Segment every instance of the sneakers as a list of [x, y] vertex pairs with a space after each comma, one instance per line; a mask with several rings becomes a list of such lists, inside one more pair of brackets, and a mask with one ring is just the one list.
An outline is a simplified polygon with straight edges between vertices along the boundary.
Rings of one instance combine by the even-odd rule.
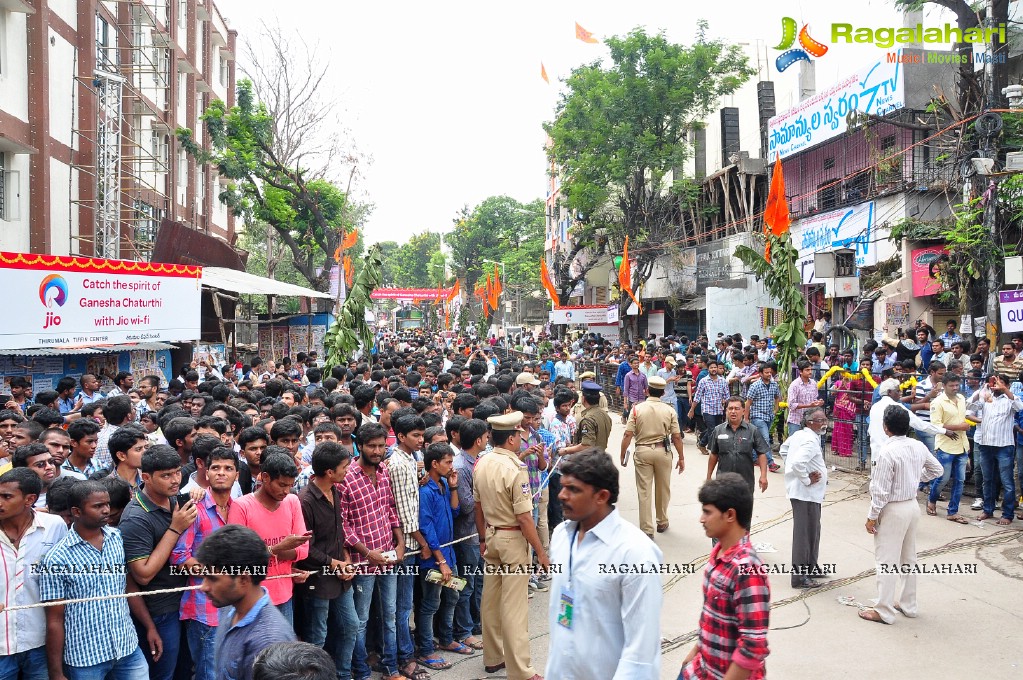
[[974, 500], [971, 506], [971, 510], [981, 510], [983, 507], [983, 499], [979, 497]]
[[768, 466], [769, 471], [773, 473], [777, 472], [781, 469], [780, 465], [776, 463], [772, 463], [772, 464]]
[[530, 576], [529, 583], [529, 589], [537, 591], [545, 592], [549, 590], [549, 586], [547, 582], [542, 581], [535, 576]]

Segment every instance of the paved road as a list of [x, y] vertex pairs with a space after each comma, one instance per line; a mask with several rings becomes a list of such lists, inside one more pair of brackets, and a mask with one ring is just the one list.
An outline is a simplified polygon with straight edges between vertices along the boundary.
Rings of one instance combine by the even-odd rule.
[[[886, 677], [894, 679], [972, 677], [1017, 679], [1023, 667], [1023, 648], [1011, 635], [1023, 624], [1023, 521], [1004, 531], [994, 525], [958, 525], [944, 520], [944, 503], [939, 501], [937, 517], [920, 516], [917, 547], [922, 555], [949, 546], [949, 552], [921, 558], [922, 563], [964, 565], [978, 573], [920, 576], [918, 583], [920, 616], [913, 620], [902, 618], [891, 626], [860, 621], [855, 607], [838, 604], [837, 597], [848, 596], [865, 603], [876, 595], [873, 573], [873, 539], [863, 529], [868, 507], [867, 478], [852, 474], [832, 473], [822, 517], [821, 564], [833, 564], [837, 574], [827, 587], [808, 592], [791, 589], [788, 577], [772, 577], [772, 612], [768, 674], [775, 678], [818, 678], [854, 674], [858, 677]], [[687, 470], [680, 476], [674, 473], [669, 532], [656, 536], [667, 563], [704, 565], [711, 544], [700, 529], [697, 490], [706, 477], [707, 458], [699, 453], [690, 434], [685, 441]], [[663, 576], [665, 592], [661, 620], [663, 644], [662, 678], [674, 678], [692, 642], [702, 602], [700, 572], [684, 577]], [[767, 564], [782, 564], [788, 561], [792, 526], [781, 473], [771, 474], [768, 491], [755, 494], [752, 541], [771, 544], [778, 552], [760, 554]], [[530, 630], [533, 664], [542, 672], [549, 653], [546, 616], [549, 594], [538, 592], [530, 602]], [[470, 657], [448, 656], [456, 665], [450, 670], [432, 674], [439, 680], [457, 680], [506, 677], [505, 671], [487, 676], [481, 654]], [[638, 524], [638, 505], [631, 465], [622, 473], [619, 509], [626, 519]], [[616, 417], [610, 445], [616, 461], [623, 428]]]

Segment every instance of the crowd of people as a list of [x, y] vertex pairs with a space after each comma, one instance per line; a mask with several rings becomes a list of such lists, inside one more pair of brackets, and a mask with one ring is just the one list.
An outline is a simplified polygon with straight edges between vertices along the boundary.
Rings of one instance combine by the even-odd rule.
[[[68, 377], [33, 397], [30, 381], [15, 377], [0, 417], [0, 548], [5, 566], [0, 676], [76, 680], [95, 677], [217, 680], [257, 677], [259, 654], [299, 640], [328, 651], [338, 678], [426, 679], [461, 658], [481, 654], [487, 673], [506, 669], [511, 680], [540, 678], [529, 650], [528, 599], [550, 589], [551, 641], [547, 677], [660, 677], [660, 552], [653, 538], [667, 529], [672, 469], [686, 470], [682, 437], [691, 432], [707, 461], [701, 521], [714, 546], [703, 587], [729, 590], [701, 615], [699, 640], [684, 662], [679, 678], [724, 677], [733, 664], [759, 678], [763, 673], [770, 594], [766, 577], [747, 566], [760, 564], [748, 536], [755, 492], [780, 473], [793, 509], [792, 586], [813, 589], [824, 575], [818, 561], [821, 506], [827, 481], [822, 445], [832, 421], [831, 446], [835, 454], [900, 470], [891, 453], [914, 428], [916, 459], [901, 473], [873, 474], [867, 532], [876, 533], [881, 513], [908, 517], [905, 479], [929, 478], [927, 513], [933, 516], [945, 484], [951, 480], [946, 516], [963, 523], [958, 507], [972, 452], [982, 520], [994, 517], [1001, 486], [1001, 525], [1014, 520], [1018, 453], [1023, 449], [1020, 336], [993, 358], [986, 338], [972, 355], [951, 322], [945, 336], [920, 327], [913, 336], [866, 342], [858, 352], [823, 343], [827, 328], [814, 332], [783, 394], [769, 338], [667, 336], [614, 346], [592, 335], [539, 350], [498, 355], [496, 343], [420, 333], [380, 336], [371, 354], [325, 371], [314, 354], [220, 365], [192, 362], [172, 380], [118, 373], [104, 393], [99, 376]], [[634, 468], [640, 505], [638, 528], [618, 516], [619, 469], [608, 455], [612, 422], [600, 376], [612, 374], [625, 425], [619, 466]], [[878, 579], [882, 602], [864, 619], [890, 621], [897, 584], [906, 616], [916, 611], [911, 586]], [[884, 521], [877, 552], [899, 557], [916, 524]], [[647, 573], [594, 577], [596, 564], [610, 561], [651, 567]], [[611, 370], [577, 371], [577, 362], [597, 351]], [[739, 636], [735, 606], [745, 623]]]

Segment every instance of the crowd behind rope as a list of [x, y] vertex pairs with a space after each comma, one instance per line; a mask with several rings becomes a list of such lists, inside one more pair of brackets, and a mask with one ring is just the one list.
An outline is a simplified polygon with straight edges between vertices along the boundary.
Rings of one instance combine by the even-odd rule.
[[[978, 509], [993, 516], [1001, 485], [1003, 521], [1013, 520], [1021, 422], [1014, 421], [1012, 446], [984, 437], [984, 414], [1010, 384], [1017, 393], [1023, 337], [1014, 337], [996, 358], [983, 338], [973, 354], [951, 326], [943, 337], [920, 327], [913, 336], [866, 343], [860, 355], [823, 342], [827, 328], [815, 329], [786, 394], [779, 391], [773, 352], [766, 338], [653, 336], [635, 344], [614, 344], [592, 335], [561, 344], [527, 334], [502, 361], [497, 341], [410, 334], [380, 336], [373, 352], [325, 373], [314, 354], [220, 365], [192, 362], [164, 387], [159, 376], [84, 376], [59, 380], [55, 390], [34, 394], [27, 378], [14, 377], [0, 417], [0, 548], [6, 559], [2, 625], [0, 667], [27, 678], [248, 678], [257, 653], [274, 643], [299, 639], [329, 650], [340, 678], [424, 678], [484, 649], [487, 610], [503, 606], [483, 598], [484, 574], [492, 563], [483, 536], [503, 527], [483, 519], [473, 480], [478, 461], [514, 441], [513, 457], [523, 466], [522, 492], [531, 520], [517, 528], [528, 545], [528, 597], [551, 586], [546, 564], [552, 531], [562, 523], [560, 465], [577, 453], [609, 446], [602, 408], [621, 402], [623, 422], [651, 394], [673, 407], [680, 430], [694, 434], [701, 454], [718, 455], [710, 436], [734, 401], [765, 442], [777, 442], [817, 422], [807, 416], [823, 406], [835, 422], [831, 448], [866, 468], [876, 455], [866, 434], [873, 404], [892, 398], [914, 413], [918, 439], [939, 455], [931, 430], [941, 430], [940, 396], [951, 400], [960, 388], [981, 433], [968, 432], [969, 449], [942, 458], [945, 474], [930, 485], [929, 515], [950, 477], [949, 519], [962, 491], [964, 454], [973, 449], [974, 478], [988, 477]], [[522, 640], [506, 630], [501, 654], [518, 672], [531, 667], [518, 658]], [[766, 446], [767, 470], [779, 472], [775, 446]], [[900, 382], [898, 392], [878, 393], [891, 377]], [[605, 395], [593, 379], [609, 378]]]

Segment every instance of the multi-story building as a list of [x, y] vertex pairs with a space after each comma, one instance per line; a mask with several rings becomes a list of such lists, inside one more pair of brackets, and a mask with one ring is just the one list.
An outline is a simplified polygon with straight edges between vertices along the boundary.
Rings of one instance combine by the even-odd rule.
[[234, 105], [236, 34], [211, 0], [0, 0], [0, 191], [0, 250], [148, 260], [161, 222], [168, 219], [233, 244], [236, 221], [218, 199], [220, 181], [215, 169], [197, 163], [174, 138], [177, 127], [194, 129], [198, 143], [207, 148], [210, 143], [199, 118], [214, 98]]

